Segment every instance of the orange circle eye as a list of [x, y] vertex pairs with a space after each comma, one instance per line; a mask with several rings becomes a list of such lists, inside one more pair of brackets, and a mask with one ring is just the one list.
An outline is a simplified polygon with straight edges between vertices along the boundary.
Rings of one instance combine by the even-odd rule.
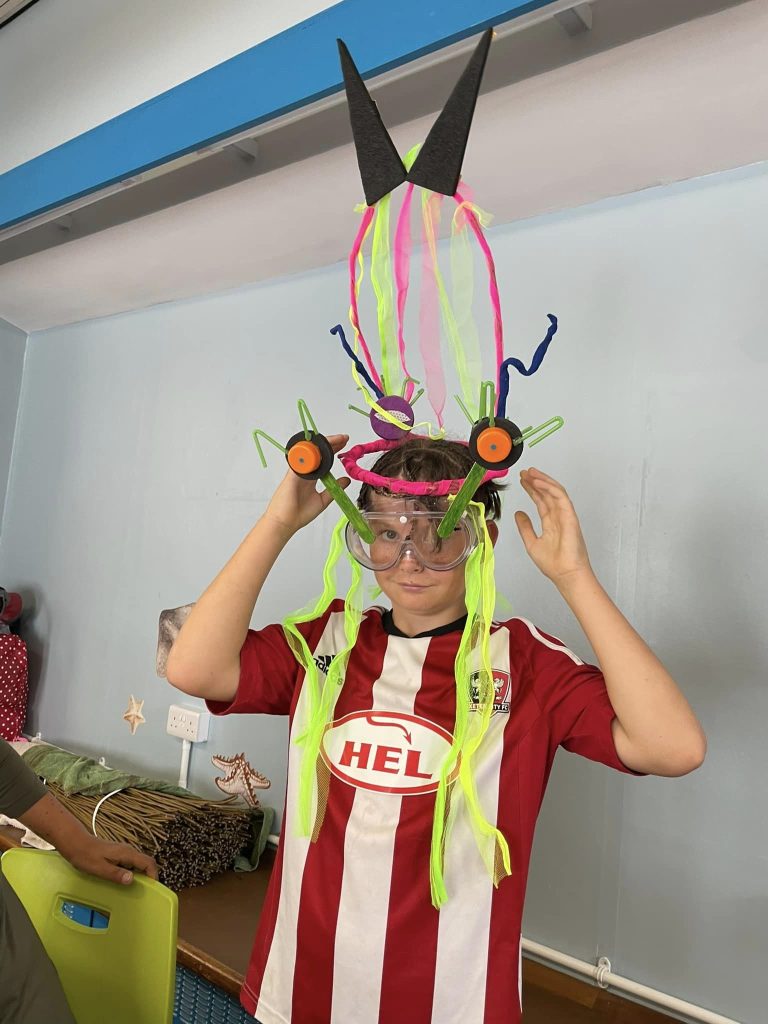
[[490, 463], [499, 463], [504, 461], [509, 455], [512, 449], [513, 441], [508, 432], [498, 427], [486, 427], [478, 436], [476, 442], [477, 451], [481, 458]]
[[287, 461], [292, 470], [298, 474], [302, 475], [316, 471], [321, 464], [322, 455], [317, 445], [309, 441], [303, 440], [296, 443], [287, 452]]

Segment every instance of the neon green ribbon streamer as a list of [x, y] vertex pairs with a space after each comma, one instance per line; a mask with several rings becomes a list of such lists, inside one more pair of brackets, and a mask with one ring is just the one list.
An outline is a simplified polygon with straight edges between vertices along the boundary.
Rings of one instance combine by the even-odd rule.
[[[458, 780], [466, 804], [470, 822], [479, 851], [494, 885], [511, 872], [509, 848], [504, 835], [487, 820], [479, 801], [473, 771], [473, 759], [487, 732], [493, 710], [494, 686], [489, 650], [495, 600], [493, 547], [488, 531], [481, 503], [471, 502], [470, 513], [481, 541], [467, 560], [465, 572], [467, 619], [455, 661], [455, 674], [457, 687], [454, 741], [441, 769], [435, 805], [430, 856], [430, 886], [433, 905], [438, 909], [448, 897], [444, 879], [444, 861], [451, 823], [456, 811], [454, 790], [451, 811], [448, 815], [448, 787]], [[476, 675], [479, 698], [476, 710], [470, 712], [472, 676]]]
[[339, 557], [347, 549], [342, 536], [348, 520], [342, 517], [334, 529], [329, 552], [323, 571], [324, 590], [314, 604], [286, 618], [283, 625], [289, 647], [305, 673], [304, 685], [307, 695], [306, 728], [294, 741], [303, 748], [300, 767], [298, 806], [298, 829], [300, 836], [312, 835], [312, 810], [315, 799], [315, 770], [325, 729], [330, 722], [341, 687], [351, 651], [357, 639], [362, 616], [362, 570], [358, 563], [348, 555], [352, 573], [352, 580], [345, 602], [345, 646], [334, 655], [327, 672], [324, 684], [320, 686], [318, 669], [308, 645], [297, 626], [321, 616], [327, 609], [337, 593], [336, 572]]
[[[367, 404], [376, 411], [379, 416], [406, 432], [409, 429], [414, 429], [418, 426], [427, 426], [430, 438], [433, 437], [431, 424], [425, 423], [416, 424], [411, 428], [407, 427], [389, 411], [380, 406], [371, 396], [368, 390], [363, 383], [354, 362], [351, 366], [352, 377], [358, 390], [362, 393]], [[365, 273], [364, 244], [374, 225], [374, 222], [378, 223], [378, 209], [377, 214], [368, 226], [359, 250], [357, 258], [357, 270], [355, 282], [355, 290], [358, 304]], [[360, 333], [354, 318], [352, 307], [350, 305], [349, 316], [354, 335], [353, 348], [355, 355], [359, 355], [360, 349]], [[367, 207], [363, 204], [355, 208], [359, 212], [364, 211]], [[443, 430], [434, 437], [441, 437], [445, 434]], [[394, 332], [394, 320], [392, 320], [392, 329]], [[382, 371], [382, 384], [384, 382]]]

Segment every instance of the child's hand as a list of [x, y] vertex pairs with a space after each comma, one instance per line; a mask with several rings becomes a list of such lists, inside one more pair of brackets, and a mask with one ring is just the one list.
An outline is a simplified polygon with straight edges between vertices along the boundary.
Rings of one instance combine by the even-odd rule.
[[[264, 517], [272, 520], [275, 524], [293, 534], [314, 520], [333, 500], [329, 492], [315, 481], [303, 480], [290, 469], [272, 497]], [[335, 454], [342, 450], [349, 440], [349, 435], [328, 435], [328, 440]], [[342, 488], [346, 488], [350, 483], [349, 477], [340, 477], [337, 481]]]
[[557, 585], [582, 572], [592, 572], [586, 547], [575, 510], [566, 491], [557, 481], [535, 468], [521, 471], [520, 477], [521, 485], [534, 502], [541, 520], [541, 535], [537, 537], [528, 514], [519, 510], [515, 514], [515, 521], [528, 554], [544, 575]]

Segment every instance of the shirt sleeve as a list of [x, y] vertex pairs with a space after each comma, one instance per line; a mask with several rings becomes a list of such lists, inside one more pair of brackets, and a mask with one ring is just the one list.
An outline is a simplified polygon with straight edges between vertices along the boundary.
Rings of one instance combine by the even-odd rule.
[[[249, 630], [240, 653], [240, 676], [237, 693], [231, 702], [205, 701], [209, 709], [215, 715], [247, 713], [290, 715], [294, 695], [303, 678], [303, 670], [289, 647], [282, 624], [273, 624], [259, 630]], [[316, 619], [297, 624], [297, 628], [306, 641], [310, 651], [315, 651], [332, 614], [344, 610], [344, 600], [334, 599], [324, 613]]]
[[18, 819], [46, 794], [45, 787], [17, 753], [4, 739], [0, 738], [0, 813], [10, 818]]
[[252, 713], [283, 715], [289, 714], [292, 700], [299, 673], [299, 666], [288, 645], [282, 626], [274, 624], [259, 630], [249, 630], [240, 653], [240, 675], [237, 693], [231, 702], [206, 701], [209, 710], [216, 715]]
[[540, 631], [533, 624], [525, 623], [530, 633], [528, 648], [534, 691], [543, 713], [548, 720], [553, 744], [624, 773], [640, 777], [648, 773], [637, 772], [625, 765], [619, 758], [613, 738], [612, 723], [616, 715], [611, 703], [602, 672], [596, 667], [583, 662], [559, 640]]

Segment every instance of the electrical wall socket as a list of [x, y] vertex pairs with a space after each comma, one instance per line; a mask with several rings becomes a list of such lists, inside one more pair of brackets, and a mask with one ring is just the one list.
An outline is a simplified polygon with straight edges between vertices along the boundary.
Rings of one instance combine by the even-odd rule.
[[210, 713], [204, 710], [187, 708], [176, 705], [170, 705], [166, 730], [169, 735], [193, 742], [205, 742], [208, 736]]

